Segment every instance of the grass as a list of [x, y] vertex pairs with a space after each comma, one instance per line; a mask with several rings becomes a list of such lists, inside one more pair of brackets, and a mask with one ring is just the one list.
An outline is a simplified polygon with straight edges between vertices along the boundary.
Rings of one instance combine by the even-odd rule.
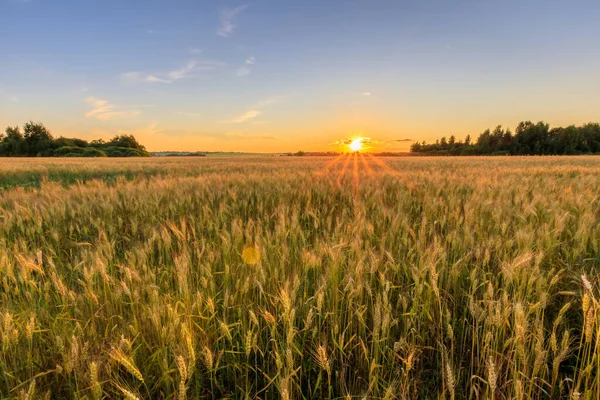
[[119, 160], [0, 160], [0, 351], [0, 398], [261, 398], [265, 399], [408, 398], [498, 399], [551, 398], [593, 399], [600, 390], [600, 297], [597, 278], [600, 265], [600, 160], [592, 157], [386, 158], [353, 155], [340, 158], [269, 157]]

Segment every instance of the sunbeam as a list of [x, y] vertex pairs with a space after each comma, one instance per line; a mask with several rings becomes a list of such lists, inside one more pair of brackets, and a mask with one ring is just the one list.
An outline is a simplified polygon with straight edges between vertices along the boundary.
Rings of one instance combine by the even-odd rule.
[[341, 154], [337, 156], [323, 167], [324, 168], [317, 172], [317, 175], [324, 175], [329, 169], [340, 161], [340, 160], [344, 155], [344, 153]]
[[393, 169], [386, 164], [377, 157], [372, 155], [372, 154], [367, 153], [368, 156], [377, 164], [384, 170], [388, 173], [396, 177], [400, 176], [399, 172]]
[[367, 173], [371, 178], [373, 175], [373, 171], [369, 165], [368, 164], [363, 154], [364, 153], [359, 153], [360, 160], [364, 167], [367, 172]]
[[340, 186], [346, 170], [348, 166], [351, 159], [351, 158], [350, 154], [346, 154], [346, 160], [341, 171], [339, 172], [338, 177], [336, 182], [337, 186]]
[[354, 153], [353, 158], [353, 185], [354, 195], [358, 194], [359, 182], [359, 172], [358, 157], [357, 153]]

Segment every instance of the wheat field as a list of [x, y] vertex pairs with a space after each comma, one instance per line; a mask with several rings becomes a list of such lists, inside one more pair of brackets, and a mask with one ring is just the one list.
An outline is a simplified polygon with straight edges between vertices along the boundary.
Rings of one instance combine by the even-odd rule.
[[158, 158], [117, 160], [0, 159], [0, 398], [155, 399], [431, 399], [596, 399], [600, 390], [600, 157], [377, 158], [356, 153], [337, 157]]

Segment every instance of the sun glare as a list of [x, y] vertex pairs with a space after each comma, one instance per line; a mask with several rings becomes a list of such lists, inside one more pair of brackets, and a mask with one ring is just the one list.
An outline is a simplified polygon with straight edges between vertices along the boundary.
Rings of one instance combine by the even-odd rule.
[[362, 150], [363, 148], [363, 142], [364, 138], [360, 137], [355, 139], [348, 145], [348, 146], [351, 151], [354, 152], [358, 152]]

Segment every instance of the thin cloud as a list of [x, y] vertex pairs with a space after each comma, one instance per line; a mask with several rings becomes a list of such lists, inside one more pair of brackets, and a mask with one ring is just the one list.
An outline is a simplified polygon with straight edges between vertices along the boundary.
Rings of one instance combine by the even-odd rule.
[[202, 50], [198, 48], [193, 48], [189, 50], [189, 53], [192, 55], [198, 55], [202, 53]]
[[[254, 105], [249, 107], [251, 110], [244, 113], [233, 119], [224, 121], [218, 121], [217, 123], [221, 124], [232, 123], [241, 123], [246, 122], [257, 117], [263, 113], [262, 109], [271, 104], [281, 101], [285, 97], [281, 96], [277, 96], [268, 98], [261, 100]], [[265, 124], [269, 121], [255, 121], [250, 122], [253, 124]]]
[[278, 140], [278, 137], [272, 135], [248, 134], [242, 131], [243, 132], [228, 132], [223, 135], [229, 138], [242, 138], [248, 140]]
[[258, 116], [262, 114], [262, 111], [258, 110], [253, 110], [246, 112], [230, 120], [222, 121], [217, 122], [221, 124], [236, 123], [242, 123], [257, 117]]
[[117, 111], [115, 105], [106, 100], [90, 96], [85, 99], [85, 102], [91, 105], [92, 109], [84, 115], [89, 118], [95, 118], [99, 120], [107, 120], [119, 117], [128, 116], [134, 116], [142, 114], [140, 110]]
[[120, 73], [119, 78], [122, 83], [128, 84], [132, 84], [140, 81], [144, 79], [141, 72], [137, 71], [129, 71], [131, 72]]
[[150, 74], [137, 71], [127, 72], [120, 74], [120, 80], [125, 84], [135, 84], [143, 82], [150, 83], [160, 83], [169, 84], [188, 77], [194, 72], [211, 71], [226, 65], [226, 64], [218, 61], [208, 60], [198, 61], [194, 60], [190, 60], [183, 66], [166, 73], [156, 74]]
[[249, 68], [245, 67], [241, 67], [236, 70], [236, 76], [241, 77], [249, 75], [251, 71], [250, 70]]
[[193, 71], [196, 66], [198, 65], [197, 61], [191, 61], [188, 62], [185, 66], [176, 70], [171, 71], [168, 76], [173, 80], [173, 81], [178, 80], [183, 78], [192, 71]]
[[371, 92], [362, 92], [361, 95], [362, 96], [370, 97], [372, 94]]
[[164, 129], [159, 128], [156, 122], [152, 122], [151, 124], [146, 127], [144, 127], [132, 130], [118, 130], [116, 134], [132, 134], [137, 137], [138, 136], [149, 136], [157, 134], [162, 134], [164, 131]]
[[[333, 142], [329, 144], [336, 145], [348, 145], [352, 143], [353, 141], [357, 139], [357, 137], [348, 137]], [[360, 137], [362, 143], [365, 144], [377, 144], [380, 142], [378, 141], [368, 137], [364, 137]]]
[[187, 112], [176, 112], [173, 114], [177, 115], [193, 117], [199, 117], [203, 115], [199, 113]]
[[151, 75], [148, 76], [146, 76], [144, 80], [147, 82], [156, 83], [170, 83], [173, 81], [164, 79]]
[[401, 139], [387, 140], [383, 142], [388, 143], [405, 142], [411, 142], [414, 140], [406, 138], [405, 139]]
[[242, 5], [235, 8], [230, 8], [226, 9], [221, 12], [221, 22], [219, 27], [217, 31], [217, 34], [223, 37], [228, 37], [232, 34], [236, 27], [234, 23], [234, 18], [248, 8], [248, 5]]
[[256, 62], [256, 58], [252, 56], [250, 56], [244, 61], [244, 65], [237, 69], [236, 72], [236, 76], [241, 77], [249, 75], [251, 73], [251, 69], [249, 67], [253, 66]]
[[263, 108], [269, 105], [281, 102], [285, 99], [285, 96], [275, 96], [261, 100], [258, 102], [256, 104], [253, 108]]

